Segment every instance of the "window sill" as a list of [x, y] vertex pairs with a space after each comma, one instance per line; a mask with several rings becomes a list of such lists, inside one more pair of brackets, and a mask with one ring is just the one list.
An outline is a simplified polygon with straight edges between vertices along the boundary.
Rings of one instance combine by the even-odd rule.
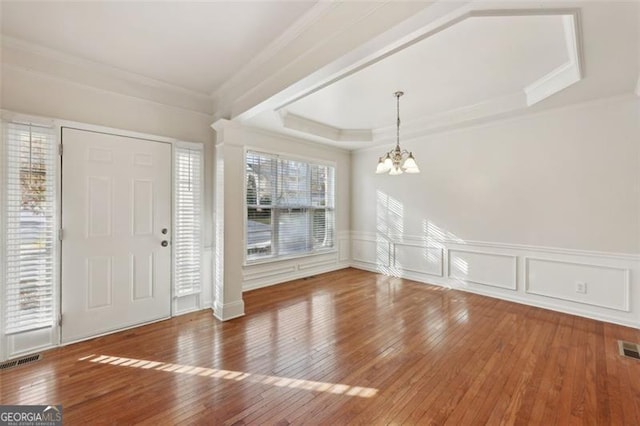
[[339, 252], [335, 247], [330, 249], [322, 250], [300, 254], [272, 257], [259, 259], [245, 260], [243, 264], [244, 267], [248, 267], [257, 265], [274, 263], [299, 259], [318, 256], [330, 254], [336, 254]]

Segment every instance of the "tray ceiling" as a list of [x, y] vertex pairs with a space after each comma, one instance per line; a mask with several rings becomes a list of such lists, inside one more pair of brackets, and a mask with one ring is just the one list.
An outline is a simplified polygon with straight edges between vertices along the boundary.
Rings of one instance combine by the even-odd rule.
[[562, 15], [532, 16], [472, 17], [448, 28], [335, 83], [282, 108], [287, 112], [342, 129], [374, 129], [395, 124], [395, 104], [392, 93], [400, 89], [406, 93], [401, 102], [402, 118], [408, 122], [416, 118], [476, 104], [517, 92], [569, 61]]

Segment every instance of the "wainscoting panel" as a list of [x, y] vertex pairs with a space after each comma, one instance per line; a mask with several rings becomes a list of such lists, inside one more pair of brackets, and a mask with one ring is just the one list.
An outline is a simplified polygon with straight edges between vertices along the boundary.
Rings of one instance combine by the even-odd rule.
[[471, 251], [456, 249], [448, 249], [448, 277], [466, 282], [512, 290], [517, 290], [517, 256], [500, 254], [488, 252]]
[[387, 267], [389, 266], [389, 243], [386, 241], [380, 241], [368, 239], [362, 239], [354, 238], [352, 241], [352, 259], [356, 261], [371, 264]]
[[336, 260], [334, 259], [326, 259], [328, 260], [323, 260], [308, 262], [303, 262], [298, 265], [298, 270], [305, 270], [312, 269], [320, 267], [323, 267], [336, 264]]
[[291, 273], [295, 272], [297, 268], [295, 263], [291, 262], [286, 262], [284, 265], [279, 263], [274, 264], [258, 265], [252, 266], [248, 266], [245, 270], [243, 277], [245, 281], [250, 280], [275, 276]]
[[294, 268], [290, 269], [286, 272], [275, 273], [268, 275], [252, 274], [244, 276], [243, 285], [243, 291], [248, 291], [277, 284], [328, 272], [349, 267], [349, 263], [345, 263], [334, 261], [329, 262], [320, 262], [313, 264], [301, 264]]
[[439, 247], [431, 247], [424, 245], [418, 245], [402, 243], [395, 243], [393, 252], [394, 266], [397, 270], [407, 271], [428, 274], [443, 277], [443, 249]]
[[337, 250], [333, 251], [261, 263], [248, 264], [243, 267], [243, 291], [247, 291], [293, 280], [331, 271], [349, 267], [351, 258], [351, 237], [349, 231], [338, 232], [336, 243]]
[[47, 349], [58, 344], [58, 329], [57, 325], [53, 327], [35, 330], [9, 335], [7, 337], [7, 345], [6, 358], [12, 358], [31, 353], [44, 349]]
[[484, 295], [633, 327], [640, 328], [640, 254], [612, 253], [500, 243], [441, 238], [434, 239], [418, 235], [389, 235], [370, 232], [351, 231], [351, 266], [357, 268], [409, 279], [416, 281]]
[[630, 308], [630, 269], [623, 268], [558, 260], [527, 257], [525, 261], [525, 288], [527, 293], [628, 312]]
[[339, 237], [338, 240], [339, 262], [348, 262], [351, 256], [350, 252], [351, 242], [349, 235], [345, 237]]

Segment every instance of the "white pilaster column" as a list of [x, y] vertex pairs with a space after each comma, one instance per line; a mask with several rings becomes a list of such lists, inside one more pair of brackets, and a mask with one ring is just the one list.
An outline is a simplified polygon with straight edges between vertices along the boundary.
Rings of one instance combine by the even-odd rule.
[[214, 199], [214, 217], [215, 245], [213, 250], [214, 262], [214, 271], [213, 290], [214, 300], [213, 309], [215, 317], [223, 321], [239, 317], [244, 315], [244, 303], [242, 297], [242, 266], [244, 250], [243, 224], [244, 220], [244, 154], [243, 129], [231, 121], [225, 120], [219, 120], [212, 125], [216, 132]]

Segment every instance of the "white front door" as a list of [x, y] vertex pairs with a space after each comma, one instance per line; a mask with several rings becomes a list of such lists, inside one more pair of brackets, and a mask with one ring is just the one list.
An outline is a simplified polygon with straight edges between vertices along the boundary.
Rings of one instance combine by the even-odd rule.
[[62, 225], [63, 231], [61, 284], [62, 342], [70, 342], [170, 316], [171, 286], [171, 250], [169, 242], [171, 233], [171, 144], [67, 128], [62, 129], [63, 152], [62, 163]]

